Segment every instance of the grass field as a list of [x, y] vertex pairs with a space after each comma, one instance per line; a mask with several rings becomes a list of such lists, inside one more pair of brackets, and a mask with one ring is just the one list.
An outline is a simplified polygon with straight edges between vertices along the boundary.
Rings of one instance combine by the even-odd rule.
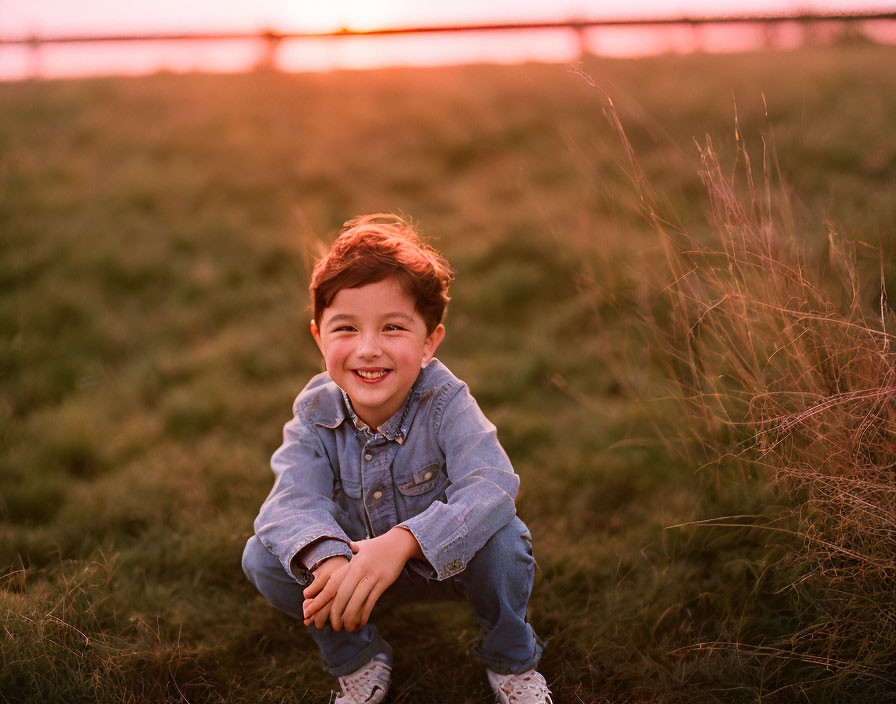
[[[309, 635], [263, 602], [240, 571], [240, 553], [273, 478], [267, 466], [296, 393], [322, 365], [308, 331], [306, 256], [351, 216], [372, 211], [403, 211], [431, 235], [457, 271], [440, 358], [470, 385], [523, 479], [517, 511], [532, 529], [539, 568], [529, 617], [548, 645], [541, 666], [559, 702], [879, 702], [896, 700], [893, 665], [870, 672], [835, 660], [808, 662], [775, 657], [822, 617], [825, 603], [793, 588], [802, 575], [795, 536], [738, 528], [668, 528], [689, 521], [743, 514], [773, 518], [788, 512], [786, 502], [760, 474], [700, 469], [661, 439], [681, 421], [672, 406], [646, 400], [668, 394], [663, 369], [634, 323], [670, 283], [657, 236], [642, 217], [642, 190], [633, 182], [619, 135], [604, 115], [606, 97], [566, 66], [476, 67], [320, 75], [170, 76], [0, 85], [0, 613], [0, 702], [324, 702], [335, 680], [324, 673]], [[888, 254], [896, 243], [896, 48], [857, 44], [787, 53], [587, 61], [583, 69], [611, 96], [643, 170], [665, 209], [699, 240], [712, 241], [695, 139], [712, 141], [734, 163], [735, 123], [761, 173], [763, 137], [773, 145], [807, 237], [807, 261], [825, 268], [829, 224], [848, 239], [882, 245]], [[491, 702], [483, 670], [468, 654], [478, 632], [465, 608], [410, 605], [378, 624], [397, 651], [392, 702]], [[879, 277], [879, 261], [872, 252], [859, 274]], [[892, 256], [885, 256], [885, 278], [896, 283]], [[874, 286], [863, 303], [877, 306]]]

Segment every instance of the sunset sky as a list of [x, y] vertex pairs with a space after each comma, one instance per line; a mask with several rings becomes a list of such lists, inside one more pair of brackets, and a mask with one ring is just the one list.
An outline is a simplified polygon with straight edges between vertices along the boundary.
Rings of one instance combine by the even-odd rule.
[[332, 0], [328, 2], [300, 0], [155, 0], [139, 3], [116, 0], [0, 0], [0, 37], [83, 33], [98, 34], [114, 32], [141, 33], [156, 31], [250, 30], [272, 27], [283, 30], [327, 30], [345, 27], [360, 29], [384, 26], [548, 19], [567, 19], [576, 17], [661, 16], [797, 12], [810, 11], [828, 12], [873, 9], [892, 10], [896, 3], [848, 0], [650, 0], [634, 3], [628, 0], [466, 0], [432, 3], [415, 0]]
[[[156, 0], [136, 3], [120, 0], [0, 0], [0, 40], [32, 37], [139, 35], [174, 33], [257, 33], [262, 30], [309, 32], [405, 26], [448, 25], [614, 18], [664, 17], [896, 11], [896, 1], [862, 3], [855, 0], [651, 0], [638, 3], [627, 0], [461, 0], [434, 3], [411, 0]], [[276, 52], [276, 67], [285, 71], [323, 71], [404, 65], [419, 66], [480, 62], [517, 63], [525, 61], [566, 62], [581, 56], [580, 38], [566, 29], [533, 33], [478, 33], [474, 35], [414, 35], [395, 38], [285, 41]], [[37, 52], [24, 45], [0, 45], [0, 80], [18, 80], [29, 77], [70, 77], [111, 74], [143, 74], [161, 71], [238, 73], [256, 67], [265, 49], [257, 40], [89, 43], [45, 45]], [[760, 27], [716, 27], [697, 30], [684, 26], [660, 29], [635, 27], [590, 30], [585, 38], [589, 51], [607, 56], [632, 57], [654, 53], [700, 51], [715, 52], [749, 51], [769, 39]], [[776, 45], [785, 48], [799, 45], [803, 35], [799, 27], [777, 27]], [[878, 40], [896, 42], [896, 23], [886, 22], [884, 28], [866, 29]]]

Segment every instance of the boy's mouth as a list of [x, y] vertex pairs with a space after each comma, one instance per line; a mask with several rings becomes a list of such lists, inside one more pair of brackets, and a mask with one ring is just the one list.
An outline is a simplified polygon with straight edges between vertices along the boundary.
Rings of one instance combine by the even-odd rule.
[[391, 370], [380, 368], [364, 368], [362, 369], [357, 369], [353, 370], [354, 374], [369, 382], [377, 381], [385, 377]]

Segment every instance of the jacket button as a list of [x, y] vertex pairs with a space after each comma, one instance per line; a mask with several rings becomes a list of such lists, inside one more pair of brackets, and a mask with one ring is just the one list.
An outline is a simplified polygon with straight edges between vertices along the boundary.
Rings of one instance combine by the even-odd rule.
[[431, 471], [427, 471], [424, 475], [424, 479], [427, 480], [431, 479], [433, 475], [433, 472]]
[[382, 496], [382, 491], [378, 490], [377, 490], [373, 492], [372, 497], [373, 499], [377, 500], [381, 498]]
[[367, 461], [368, 461], [372, 460], [373, 456], [369, 453], [364, 455], [364, 459]]

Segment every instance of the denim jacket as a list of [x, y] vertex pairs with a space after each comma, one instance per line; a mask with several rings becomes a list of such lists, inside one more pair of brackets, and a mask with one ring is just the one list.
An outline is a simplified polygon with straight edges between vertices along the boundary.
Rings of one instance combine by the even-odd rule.
[[412, 532], [429, 564], [412, 559], [408, 565], [428, 578], [443, 580], [461, 571], [492, 535], [513, 519], [519, 480], [497, 438], [496, 429], [482, 413], [465, 384], [435, 358], [420, 372], [401, 409], [374, 433], [355, 417], [347, 398], [326, 372], [313, 377], [293, 403], [294, 418], [284, 426], [283, 443], [270, 460], [276, 480], [253, 525], [262, 544], [303, 584], [310, 582], [310, 569], [333, 555], [352, 556], [347, 541], [379, 536], [398, 524]]

